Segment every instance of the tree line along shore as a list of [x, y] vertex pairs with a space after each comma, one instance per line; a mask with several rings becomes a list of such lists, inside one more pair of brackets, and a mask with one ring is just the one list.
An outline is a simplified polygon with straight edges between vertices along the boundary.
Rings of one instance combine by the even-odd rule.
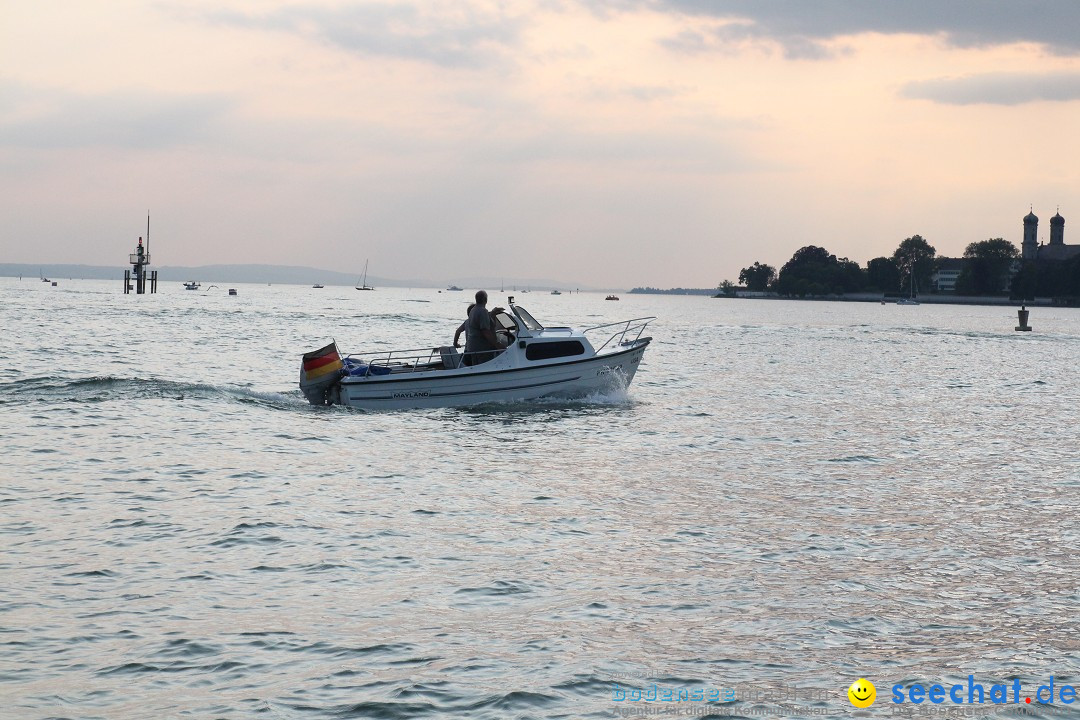
[[983, 298], [1004, 301], [1033, 301], [1037, 298], [1064, 305], [1080, 305], [1080, 256], [1067, 260], [1022, 260], [1020, 251], [1014, 244], [999, 237], [969, 244], [960, 259], [938, 256], [935, 248], [920, 235], [914, 235], [901, 241], [892, 256], [872, 258], [864, 267], [847, 258], [839, 258], [822, 247], [810, 245], [801, 248], [777, 271], [773, 266], [759, 262], [742, 269], [738, 277], [739, 284], [726, 279], [717, 286], [716, 297], [771, 296], [790, 298], [822, 298], [877, 294], [882, 297], [933, 296], [945, 303], [952, 298]]

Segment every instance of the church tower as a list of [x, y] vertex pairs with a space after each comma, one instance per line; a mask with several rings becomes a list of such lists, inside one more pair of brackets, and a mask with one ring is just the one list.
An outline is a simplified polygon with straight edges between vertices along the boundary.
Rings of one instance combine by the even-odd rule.
[[1065, 222], [1059, 211], [1050, 221], [1051, 228], [1050, 235], [1050, 245], [1063, 245], [1064, 243], [1063, 237], [1064, 225]]
[[1022, 246], [1022, 258], [1025, 260], [1036, 260], [1038, 253], [1037, 231], [1038, 229], [1038, 218], [1032, 211], [1023, 218], [1024, 232]]

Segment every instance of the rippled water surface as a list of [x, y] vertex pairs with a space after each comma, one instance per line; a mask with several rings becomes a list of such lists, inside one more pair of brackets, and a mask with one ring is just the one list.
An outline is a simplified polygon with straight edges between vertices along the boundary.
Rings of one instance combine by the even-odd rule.
[[[1041, 683], [1080, 685], [1077, 499], [1080, 495], [1080, 310], [1034, 309], [1034, 334], [1014, 333], [1015, 311], [1005, 308], [718, 300], [690, 297], [518, 294], [518, 301], [542, 321], [583, 326], [643, 315], [658, 315], [640, 372], [628, 391], [580, 401], [380, 413], [308, 406], [296, 387], [299, 355], [336, 338], [343, 351], [448, 344], [464, 313], [467, 293], [239, 285], [237, 297], [168, 285], [156, 296], [122, 296], [117, 282], [0, 280], [0, 591], [0, 718], [597, 718], [651, 708], [718, 717], [821, 712], [886, 716], [893, 684], [1022, 683], [1021, 705], [976, 708], [987, 717], [1018, 716]], [[726, 703], [616, 701], [619, 690], [731, 688], [740, 698]], [[877, 684], [879, 700], [867, 711], [852, 709], [845, 688], [860, 676]], [[1042, 717], [1080, 716], [1061, 703]], [[776, 690], [793, 686], [807, 695], [777, 699]]]

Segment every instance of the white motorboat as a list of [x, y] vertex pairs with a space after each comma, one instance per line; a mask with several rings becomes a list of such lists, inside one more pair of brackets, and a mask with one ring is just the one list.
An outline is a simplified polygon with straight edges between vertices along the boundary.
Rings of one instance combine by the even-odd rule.
[[183, 283], [186, 290], [198, 290], [201, 286], [199, 282], [195, 281], [189, 281]]
[[458, 292], [462, 291], [463, 289], [462, 288], [455, 285], [449, 285], [446, 289], [447, 291]]
[[[512, 296], [509, 300], [510, 310], [494, 315], [498, 328], [495, 334], [506, 349], [492, 352], [462, 354], [452, 347], [372, 352], [341, 357], [335, 342], [303, 356], [300, 371], [300, 389], [312, 405], [337, 404], [366, 409], [392, 409], [459, 406], [491, 402], [516, 401], [550, 397], [576, 398], [630, 384], [651, 338], [641, 336], [654, 317], [639, 318], [580, 330], [567, 327], [544, 327], [523, 308], [514, 305]], [[603, 342], [596, 348], [589, 338]]]

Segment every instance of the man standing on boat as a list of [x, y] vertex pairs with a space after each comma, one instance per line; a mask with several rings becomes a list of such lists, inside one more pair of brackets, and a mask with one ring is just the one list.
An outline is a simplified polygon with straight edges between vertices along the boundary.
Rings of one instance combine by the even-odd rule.
[[476, 303], [469, 315], [466, 330], [466, 340], [464, 362], [466, 366], [478, 365], [494, 358], [502, 346], [499, 342], [495, 333], [494, 323], [486, 307], [488, 296], [485, 290], [478, 290], [475, 296]]
[[457, 348], [461, 347], [460, 342], [460, 336], [467, 331], [468, 326], [471, 313], [475, 306], [475, 303], [470, 303], [467, 308], [466, 315], [466, 320], [459, 326], [455, 332], [453, 343], [453, 347]]

